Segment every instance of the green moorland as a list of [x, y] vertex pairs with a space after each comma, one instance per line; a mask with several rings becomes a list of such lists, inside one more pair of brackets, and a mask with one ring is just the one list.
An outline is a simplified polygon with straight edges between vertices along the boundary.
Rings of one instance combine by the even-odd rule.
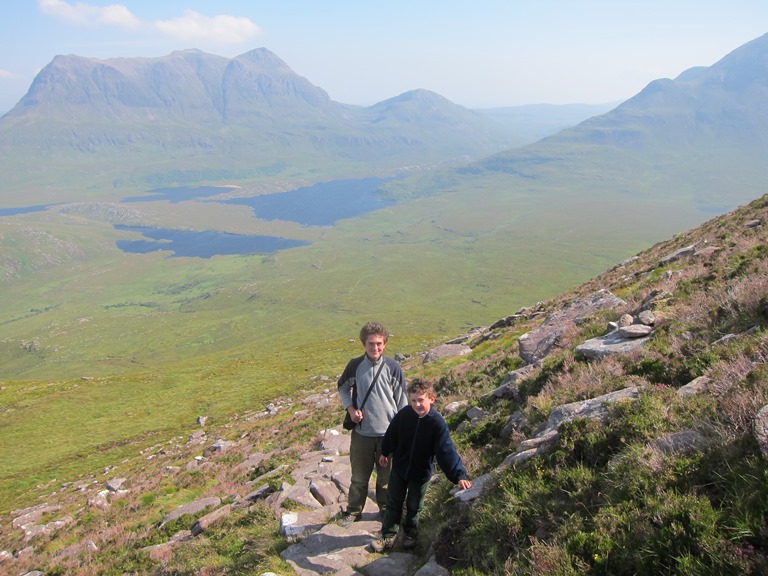
[[[248, 209], [200, 202], [125, 204], [67, 204], [46, 211], [2, 218], [0, 343], [3, 407], [0, 434], [7, 456], [0, 468], [0, 510], [7, 510], [29, 499], [29, 488], [53, 478], [71, 477], [182, 430], [202, 412], [219, 421], [295, 389], [310, 374], [337, 374], [351, 353], [358, 353], [353, 340], [360, 324], [372, 318], [383, 319], [394, 333], [393, 352], [414, 354], [469, 327], [488, 323], [586, 280], [663, 237], [701, 222], [705, 217], [688, 194], [606, 194], [607, 189], [638, 187], [631, 170], [601, 183], [595, 172], [551, 178], [547, 187], [491, 171], [465, 177], [450, 171], [394, 183], [389, 192], [401, 202], [372, 214], [320, 229], [254, 219]], [[284, 236], [310, 241], [311, 245], [270, 254], [203, 259], [170, 257], [169, 253], [126, 255], [115, 247], [116, 239], [137, 238], [136, 234], [115, 231], [110, 222]], [[251, 188], [263, 192], [268, 186], [260, 181]], [[629, 218], [643, 225], [627, 227]]]
[[[432, 555], [456, 576], [504, 575], [711, 576], [730, 574], [761, 575], [768, 571], [768, 467], [752, 428], [756, 413], [768, 403], [768, 296], [768, 195], [651, 247], [583, 283], [525, 309], [507, 325], [472, 343], [472, 354], [423, 365], [417, 353], [402, 363], [409, 377], [426, 376], [436, 380], [440, 406], [462, 399], [486, 412], [482, 419], [469, 423], [465, 409], [446, 418], [472, 477], [493, 474], [480, 499], [468, 506], [452, 506], [447, 480], [441, 479], [430, 488], [411, 574]], [[72, 519], [65, 528], [33, 539], [35, 553], [11, 561], [19, 573], [37, 568], [48, 574], [118, 574], [133, 573], [229, 575], [294, 572], [278, 555], [289, 544], [266, 503], [238, 509], [200, 536], [152, 560], [145, 547], [167, 541], [177, 531], [189, 528], [196, 517], [186, 516], [161, 529], [158, 521], [174, 507], [208, 494], [228, 495], [246, 490], [231, 470], [253, 451], [280, 450], [252, 474], [275, 473], [274, 483], [288, 477], [284, 467], [312, 447], [317, 430], [339, 423], [338, 410], [284, 410], [257, 420], [245, 414], [264, 407], [249, 405], [237, 415], [216, 415], [207, 434], [244, 443], [242, 449], [209, 458], [204, 470], [183, 467], [201, 448], [182, 444], [194, 426], [192, 409], [177, 437], [167, 428], [144, 444], [135, 434], [124, 444], [104, 445], [98, 458], [82, 451], [64, 459], [57, 479], [39, 475], [22, 501], [54, 504], [61, 507], [50, 519], [67, 513]], [[542, 323], [535, 311], [552, 312], [606, 288], [626, 301], [626, 306], [591, 316], [563, 334], [540, 368], [517, 382], [518, 395], [496, 400], [492, 393], [511, 370], [521, 366], [516, 339]], [[4, 391], [15, 399], [2, 424], [47, 409], [47, 397], [57, 404], [67, 401], [73, 414], [106, 422], [106, 413], [86, 413], [82, 400], [110, 394], [112, 387], [131, 386], [144, 395], [152, 379], [130, 374], [103, 379], [7, 383]], [[561, 404], [585, 400], [629, 386], [640, 388], [639, 399], [612, 405], [604, 422], [578, 418], [562, 426], [551, 450], [506, 468], [498, 467]], [[635, 310], [652, 292], [660, 296], [653, 307], [656, 324], [647, 345], [633, 352], [587, 362], [575, 352], [578, 343], [606, 332], [606, 323]], [[223, 393], [222, 367], [240, 375], [259, 371], [241, 368], [244, 358], [209, 356], [185, 372], [175, 364], [167, 380], [155, 379], [179, 405], [196, 398], [185, 386], [174, 389], [173, 380], [187, 377], [208, 387], [201, 401]], [[106, 510], [83, 507], [83, 494], [68, 479], [87, 485], [116, 477], [128, 477], [132, 490]], [[319, 379], [336, 362], [308, 367], [295, 382], [293, 399], [330, 387]], [[311, 344], [342, 361], [360, 346], [328, 336]], [[7, 549], [18, 550], [29, 544], [8, 520], [0, 523], [0, 536]], [[672, 450], [661, 439], [678, 432], [699, 437], [694, 449]], [[421, 351], [430, 343], [407, 340], [397, 327], [390, 351]], [[87, 423], [58, 410], [50, 414], [87, 436]], [[708, 383], [698, 395], [677, 394], [678, 389], [703, 375]], [[667, 262], [663, 258], [690, 245], [713, 249]], [[125, 408], [123, 419], [139, 425], [152, 409]], [[501, 433], [512, 414], [518, 423], [510, 437]], [[51, 444], [63, 441], [51, 425]], [[289, 402], [283, 389], [271, 399]]]

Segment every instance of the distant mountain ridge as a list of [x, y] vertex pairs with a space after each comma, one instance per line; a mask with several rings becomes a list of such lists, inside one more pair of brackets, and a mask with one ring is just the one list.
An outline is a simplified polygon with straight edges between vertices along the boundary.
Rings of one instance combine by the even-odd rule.
[[498, 184], [510, 189], [536, 182], [536, 189], [545, 191], [564, 190], [569, 194], [599, 201], [626, 196], [658, 204], [692, 197], [699, 208], [708, 213], [725, 211], [764, 192], [768, 181], [768, 166], [765, 161], [768, 149], [768, 33], [738, 48], [710, 67], [689, 69], [674, 79], [661, 79], [651, 82], [639, 93], [611, 110], [521, 148], [501, 152], [480, 160], [463, 170], [465, 179], [477, 178], [479, 174], [498, 174], [514, 180]]
[[[509, 130], [485, 116], [451, 102], [432, 92], [416, 89], [368, 108], [334, 102], [325, 91], [300, 76], [268, 49], [260, 48], [230, 59], [194, 50], [178, 51], [164, 57], [99, 60], [77, 56], [58, 56], [36, 76], [26, 96], [0, 120], [0, 161], [28, 164], [34, 173], [40, 161], [49, 164], [86, 162], [90, 171], [97, 164], [120, 179], [129, 179], [124, 172], [131, 172], [149, 185], [184, 180], [183, 171], [193, 171], [188, 181], [214, 180], [223, 177], [246, 177], [297, 169], [305, 170], [327, 165], [370, 172], [401, 166], [445, 161], [452, 158], [481, 157], [509, 146]], [[119, 158], [124, 174], [115, 169], [114, 160]]]
[[28, 118], [31, 110], [55, 117], [68, 114], [73, 120], [86, 113], [90, 119], [116, 119], [161, 120], [156, 114], [194, 121], [225, 124], [244, 110], [250, 116], [257, 116], [262, 110], [289, 107], [293, 113], [300, 112], [303, 106], [311, 109], [313, 115], [325, 113], [339, 114], [346, 106], [332, 102], [327, 93], [292, 71], [282, 60], [266, 49], [257, 49], [232, 59], [208, 54], [197, 50], [177, 51], [163, 58], [121, 58], [102, 60], [77, 56], [58, 56], [37, 75], [28, 92], [4, 120]]
[[[587, 140], [609, 142], [621, 145], [623, 140], [610, 137], [611, 128], [620, 124], [634, 127], [639, 139], [634, 142], [654, 144], [653, 138], [667, 139], [678, 144], [688, 145], [704, 141], [719, 146], [732, 143], [756, 145], [765, 148], [768, 144], [768, 33], [735, 50], [710, 67], [699, 67], [687, 70], [673, 80], [663, 79], [653, 81], [644, 89], [604, 117], [591, 119], [585, 123], [579, 133], [589, 135]], [[575, 130], [560, 136], [564, 139], [576, 134]]]

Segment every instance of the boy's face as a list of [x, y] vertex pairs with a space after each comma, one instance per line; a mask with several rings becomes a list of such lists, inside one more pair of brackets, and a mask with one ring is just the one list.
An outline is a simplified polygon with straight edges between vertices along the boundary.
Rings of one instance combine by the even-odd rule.
[[410, 404], [416, 413], [421, 417], [427, 414], [430, 410], [436, 399], [435, 397], [424, 393], [410, 393]]
[[370, 359], [375, 362], [379, 360], [383, 353], [386, 343], [383, 336], [374, 334], [368, 336], [364, 344], [365, 352]]

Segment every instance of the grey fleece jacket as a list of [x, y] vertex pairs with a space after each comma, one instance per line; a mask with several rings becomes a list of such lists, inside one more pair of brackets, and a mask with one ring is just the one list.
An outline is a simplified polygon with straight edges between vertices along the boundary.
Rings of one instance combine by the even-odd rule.
[[383, 355], [378, 362], [374, 364], [365, 354], [349, 361], [338, 382], [338, 391], [345, 411], [352, 403], [352, 388], [356, 387], [357, 402], [362, 403], [380, 364], [384, 363], [376, 383], [363, 408], [364, 418], [355, 430], [360, 434], [371, 437], [380, 437], [384, 435], [390, 422], [397, 412], [408, 404], [405, 379], [400, 364], [392, 358]]

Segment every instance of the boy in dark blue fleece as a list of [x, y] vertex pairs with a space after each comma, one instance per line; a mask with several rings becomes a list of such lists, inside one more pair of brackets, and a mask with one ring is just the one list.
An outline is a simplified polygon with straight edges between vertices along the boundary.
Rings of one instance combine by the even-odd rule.
[[381, 537], [370, 544], [375, 552], [381, 552], [391, 549], [398, 532], [404, 503], [406, 510], [403, 526], [405, 537], [403, 545], [406, 549], [415, 547], [417, 523], [432, 472], [434, 458], [447, 478], [462, 489], [469, 489], [472, 484], [451, 439], [447, 425], [442, 417], [433, 407], [436, 397], [432, 384], [422, 379], [414, 379], [408, 387], [410, 405], [401, 409], [390, 423], [383, 439], [379, 461], [380, 466], [386, 467], [391, 459], [392, 465], [387, 494], [387, 504], [381, 530]]

